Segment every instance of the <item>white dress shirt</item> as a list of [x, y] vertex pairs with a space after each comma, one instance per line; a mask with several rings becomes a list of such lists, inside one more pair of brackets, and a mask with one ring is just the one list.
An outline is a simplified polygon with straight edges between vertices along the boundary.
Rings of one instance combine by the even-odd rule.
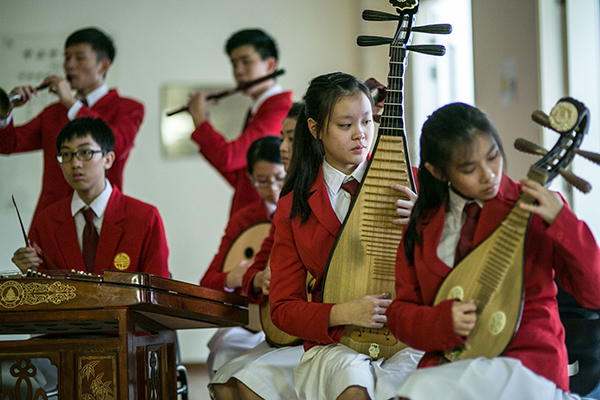
[[331, 204], [331, 205], [341, 223], [343, 222], [347, 214], [351, 201], [351, 195], [340, 187], [345, 183], [354, 178], [360, 183], [362, 181], [367, 165], [367, 160], [363, 161], [352, 173], [351, 175], [347, 175], [336, 169], [329, 164], [324, 159], [322, 167], [323, 176]]
[[[93, 91], [88, 94], [85, 98], [89, 109], [110, 91], [108, 87], [105, 83]], [[70, 120], [75, 119], [79, 111], [83, 105], [82, 99], [77, 99], [73, 106], [69, 110], [67, 115]]]
[[[466, 199], [450, 189], [449, 192], [449, 199], [446, 211], [444, 226], [437, 249], [437, 255], [443, 262], [451, 268], [454, 266], [456, 248], [460, 239], [461, 230], [466, 220], [466, 216], [463, 212], [464, 207], [469, 203], [474, 201]], [[484, 202], [480, 200], [473, 200], [481, 207], [483, 207]]]

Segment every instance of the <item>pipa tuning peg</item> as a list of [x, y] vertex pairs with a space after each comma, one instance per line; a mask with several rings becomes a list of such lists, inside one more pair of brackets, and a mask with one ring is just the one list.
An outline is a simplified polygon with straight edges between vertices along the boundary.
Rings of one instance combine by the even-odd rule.
[[541, 146], [535, 143], [528, 140], [521, 138], [515, 139], [514, 145], [515, 149], [525, 153], [538, 155], [543, 156], [547, 154], [547, 150]]
[[393, 41], [392, 40], [391, 38], [387, 38], [375, 36], [370, 36], [362, 35], [357, 38], [357, 44], [360, 46], [375, 46], [380, 45], [389, 44]]
[[594, 162], [596, 164], [600, 165], [600, 154], [592, 152], [581, 150], [577, 150], [576, 153], [589, 160], [590, 161]]
[[[514, 147], [521, 152], [543, 156], [547, 153], [546, 149], [532, 142], [522, 138], [515, 139]], [[596, 164], [600, 165], [600, 154], [588, 151], [578, 149], [574, 151], [576, 154], [581, 156]]]
[[438, 56], [442, 56], [446, 53], [446, 48], [442, 45], [415, 45], [413, 46], [406, 46], [407, 50], [430, 55]]
[[384, 21], [399, 20], [400, 16], [396, 14], [392, 14], [374, 10], [364, 10], [362, 14], [362, 16], [363, 20], [370, 21]]
[[532, 113], [532, 120], [542, 126], [551, 129], [560, 134], [568, 132], [575, 128], [575, 126], [578, 122], [580, 114], [579, 115], [579, 110], [575, 102], [568, 99], [563, 99], [556, 104], [552, 109], [549, 115], [545, 114], [543, 111], [537, 110]]
[[412, 28], [412, 31], [415, 32], [431, 34], [450, 34], [452, 31], [452, 26], [449, 24], [433, 24], [431, 25], [427, 25], [415, 27]]
[[569, 171], [562, 168], [558, 168], [558, 173], [570, 184], [575, 187], [583, 193], [587, 193], [591, 190], [591, 186], [588, 182]]
[[542, 111], [541, 110], [537, 110], [532, 113], [531, 117], [533, 121], [542, 126], [547, 128], [551, 128], [549, 120], [549, 116]]
[[[559, 167], [558, 173], [570, 184], [582, 192], [587, 193], [591, 190], [591, 186], [588, 182], [569, 171]], [[537, 144], [522, 138], [515, 139], [514, 147], [518, 150], [527, 153], [543, 156], [547, 154], [547, 150]], [[596, 160], [600, 161], [600, 155], [593, 153], [596, 157]], [[576, 154], [586, 153], [590, 153], [577, 150]]]

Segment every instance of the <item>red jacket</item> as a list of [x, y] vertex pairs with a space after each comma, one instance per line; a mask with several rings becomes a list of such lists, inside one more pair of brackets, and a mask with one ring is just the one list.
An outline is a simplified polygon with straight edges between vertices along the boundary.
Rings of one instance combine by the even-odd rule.
[[[262, 199], [245, 207], [241, 210], [237, 212], [230, 218], [220, 245], [218, 253], [216, 254], [200, 282], [199, 285], [219, 290], [225, 290], [225, 281], [227, 273], [221, 272], [225, 258], [230, 247], [237, 238], [244, 230], [257, 223], [270, 220], [270, 215]], [[242, 294], [242, 288], [236, 288], [235, 293]]]
[[[243, 290], [247, 295], [249, 303], [259, 304], [263, 302], [265, 297], [262, 293], [253, 293], [252, 289], [253, 287], [253, 280], [257, 273], [263, 271], [266, 267], [273, 245], [275, 233], [275, 224], [272, 224], [269, 235], [263, 242], [260, 250], [256, 255], [254, 261], [245, 274], [243, 278]], [[418, 171], [418, 168], [412, 167], [413, 176], [416, 185], [416, 175]]]
[[[520, 326], [512, 342], [504, 355], [521, 360], [524, 365], [536, 373], [556, 383], [561, 389], [568, 391], [569, 385], [567, 352], [564, 342], [564, 330], [559, 318], [556, 299], [557, 289], [553, 279], [555, 274], [565, 289], [574, 295], [585, 307], [600, 308], [600, 250], [586, 224], [578, 220], [566, 203], [555, 221], [550, 227], [536, 214], [532, 218], [527, 235], [525, 254], [525, 295], [523, 312]], [[389, 329], [401, 341], [413, 347], [427, 352], [420, 363], [420, 367], [438, 365], [440, 351], [463, 344], [463, 338], [454, 334], [451, 317], [452, 300], [444, 301], [436, 306], [432, 306], [438, 288], [451, 269], [437, 257], [437, 249], [445, 218], [445, 207], [441, 207], [420, 220], [419, 227], [422, 231], [423, 245], [415, 245], [414, 265], [409, 266], [401, 244], [398, 250], [396, 266], [396, 298], [387, 311]], [[504, 220], [520, 194], [521, 187], [504, 174], [498, 195], [485, 203], [480, 215], [474, 236], [473, 247], [482, 242]]]
[[267, 98], [260, 106], [241, 135], [229, 143], [208, 121], [200, 124], [190, 137], [200, 146], [200, 152], [235, 189], [230, 214], [231, 216], [244, 207], [260, 199], [246, 172], [246, 153], [252, 142], [261, 137], [269, 135], [279, 136], [283, 122], [292, 104], [293, 92], [283, 92]]
[[293, 191], [280, 199], [273, 220], [275, 232], [273, 248], [271, 255], [271, 280], [269, 298], [273, 323], [281, 330], [291, 335], [304, 339], [304, 348], [308, 349], [314, 346], [340, 342], [345, 326], [328, 327], [329, 313], [334, 304], [320, 302], [320, 293], [312, 293], [312, 301], [308, 303], [306, 293], [306, 284], [307, 270], [315, 279], [314, 289], [320, 290], [325, 268], [341, 224], [331, 205], [321, 170], [311, 188], [308, 202], [311, 212], [307, 221], [302, 224], [300, 216], [289, 219], [293, 197]]
[[[69, 197], [73, 190], [64, 179], [61, 168], [55, 158], [56, 150], [56, 139], [63, 126], [69, 122], [68, 109], [60, 103], [53, 103], [47, 107], [35, 118], [23, 126], [14, 127], [12, 123], [0, 132], [0, 154], [18, 153], [43, 149], [44, 158], [44, 169], [41, 193], [32, 221], [32, 226], [39, 213], [50, 205], [62, 199]], [[112, 166], [106, 175], [112, 184], [122, 190], [123, 171], [144, 116], [144, 108], [142, 104], [134, 100], [120, 97], [116, 89], [112, 89], [89, 109], [83, 105], [76, 117], [91, 117], [102, 118], [112, 129], [115, 136], [115, 145], [114, 150], [116, 157]]]
[[[141, 272], [169, 278], [168, 261], [168, 249], [162, 221], [157, 208], [122, 194], [117, 187], [113, 187], [113, 191], [108, 202], [101, 228], [95, 262], [94, 273], [100, 275], [104, 269]], [[78, 241], [74, 218], [71, 214], [71, 197], [69, 196], [42, 211], [32, 225], [29, 237], [32, 244], [40, 247], [44, 253], [41, 257], [44, 261], [38, 270], [60, 269], [86, 271], [81, 250]]]

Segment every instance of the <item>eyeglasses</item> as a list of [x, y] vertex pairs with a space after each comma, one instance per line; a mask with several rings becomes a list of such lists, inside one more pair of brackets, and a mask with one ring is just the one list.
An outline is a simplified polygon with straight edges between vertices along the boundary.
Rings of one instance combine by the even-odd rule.
[[285, 179], [285, 177], [276, 177], [275, 180], [258, 180], [252, 179], [254, 186], [258, 188], [262, 188], [264, 189], [269, 188], [273, 185], [277, 185], [278, 187], [282, 187]]
[[79, 161], [90, 161], [96, 153], [106, 153], [102, 150], [97, 150], [85, 149], [83, 150], [79, 150], [76, 152], [60, 152], [55, 155], [57, 161], [61, 164], [70, 163], [74, 155]]

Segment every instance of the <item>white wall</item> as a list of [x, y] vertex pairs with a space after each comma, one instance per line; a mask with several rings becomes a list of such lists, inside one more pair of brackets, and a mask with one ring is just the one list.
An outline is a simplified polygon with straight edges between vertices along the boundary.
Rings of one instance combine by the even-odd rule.
[[[600, 2], [592, 0], [568, 0], [566, 8], [566, 21], [567, 29], [566, 40], [568, 48], [568, 95], [573, 97], [584, 103], [590, 111], [589, 130], [581, 148], [589, 151], [600, 153], [600, 132], [598, 119], [600, 112]], [[573, 162], [573, 172], [590, 183], [594, 189], [586, 195], [573, 188], [573, 207], [580, 217], [584, 218], [597, 238], [600, 233], [600, 213], [598, 213], [598, 193], [600, 182], [599, 166], [582, 157], [576, 157]]]
[[[166, 82], [184, 82], [232, 85], [229, 61], [223, 50], [225, 40], [236, 30], [248, 27], [261, 27], [277, 39], [280, 50], [280, 66], [287, 72], [279, 79], [284, 88], [294, 89], [296, 101], [300, 99], [309, 80], [318, 74], [340, 70], [361, 76], [372, 75], [362, 70], [360, 50], [355, 43], [359, 29], [361, 9], [356, 1], [339, 2], [314, 0], [293, 1], [271, 0], [181, 0], [170, 2], [155, 0], [71, 0], [55, 1], [33, 0], [0, 0], [0, 39], [25, 35], [55, 36], [61, 39], [59, 47], [70, 32], [85, 26], [97, 26], [112, 35], [117, 47], [117, 57], [109, 76], [109, 82], [117, 86], [121, 94], [142, 100], [146, 107], [146, 116], [125, 172], [124, 189], [127, 194], [158, 206], [164, 221], [170, 250], [169, 262], [174, 278], [197, 284], [217, 250], [227, 219], [232, 191], [200, 155], [176, 160], [167, 160], [161, 157], [159, 138], [159, 90]], [[28, 226], [39, 192], [41, 177], [41, 151], [32, 154], [0, 156], [0, 270], [9, 265], [12, 253], [23, 241], [10, 197], [13, 193], [17, 199], [24, 222]], [[180, 331], [184, 362], [202, 362], [206, 356], [205, 343], [213, 331]], [[8, 81], [0, 69], [0, 86], [9, 91], [17, 82]], [[381, 5], [382, 1], [362, 0], [360, 6]]]
[[[567, 95], [584, 102], [591, 112], [591, 124], [589, 132], [582, 145], [582, 149], [599, 152], [600, 143], [596, 120], [599, 113], [598, 71], [600, 63], [598, 21], [598, 2], [593, 0], [585, 1], [574, 0], [564, 3], [548, 0], [529, 1], [509, 0], [502, 2], [492, 2], [485, 0], [472, 0], [473, 39], [475, 94], [476, 105], [486, 111], [500, 133], [507, 157], [507, 174], [514, 179], [525, 178], [530, 166], [540, 158], [516, 151], [513, 145], [516, 138], [524, 138], [544, 146], [549, 149], [557, 142], [556, 134], [532, 122], [531, 113], [537, 109], [548, 113], [560, 98]], [[596, 236], [600, 231], [600, 221], [596, 206], [599, 178], [597, 166], [580, 157], [576, 157], [573, 163], [573, 171], [590, 182], [596, 190], [584, 195], [557, 177], [551, 187], [563, 193], [580, 219], [584, 220]], [[514, 97], [506, 96], [506, 78], [512, 79], [514, 84]]]
[[[530, 165], [538, 159], [516, 151], [513, 146], [515, 138], [523, 138], [541, 144], [541, 129], [531, 121], [530, 114], [537, 109], [541, 109], [538, 44], [537, 3], [532, 1], [509, 0], [501, 2], [492, 2], [485, 0], [472, 0], [473, 50], [475, 89], [475, 104], [488, 114], [496, 127], [502, 139], [507, 158], [507, 175], [516, 180], [525, 178]], [[506, 85], [512, 80], [512, 88]]]

